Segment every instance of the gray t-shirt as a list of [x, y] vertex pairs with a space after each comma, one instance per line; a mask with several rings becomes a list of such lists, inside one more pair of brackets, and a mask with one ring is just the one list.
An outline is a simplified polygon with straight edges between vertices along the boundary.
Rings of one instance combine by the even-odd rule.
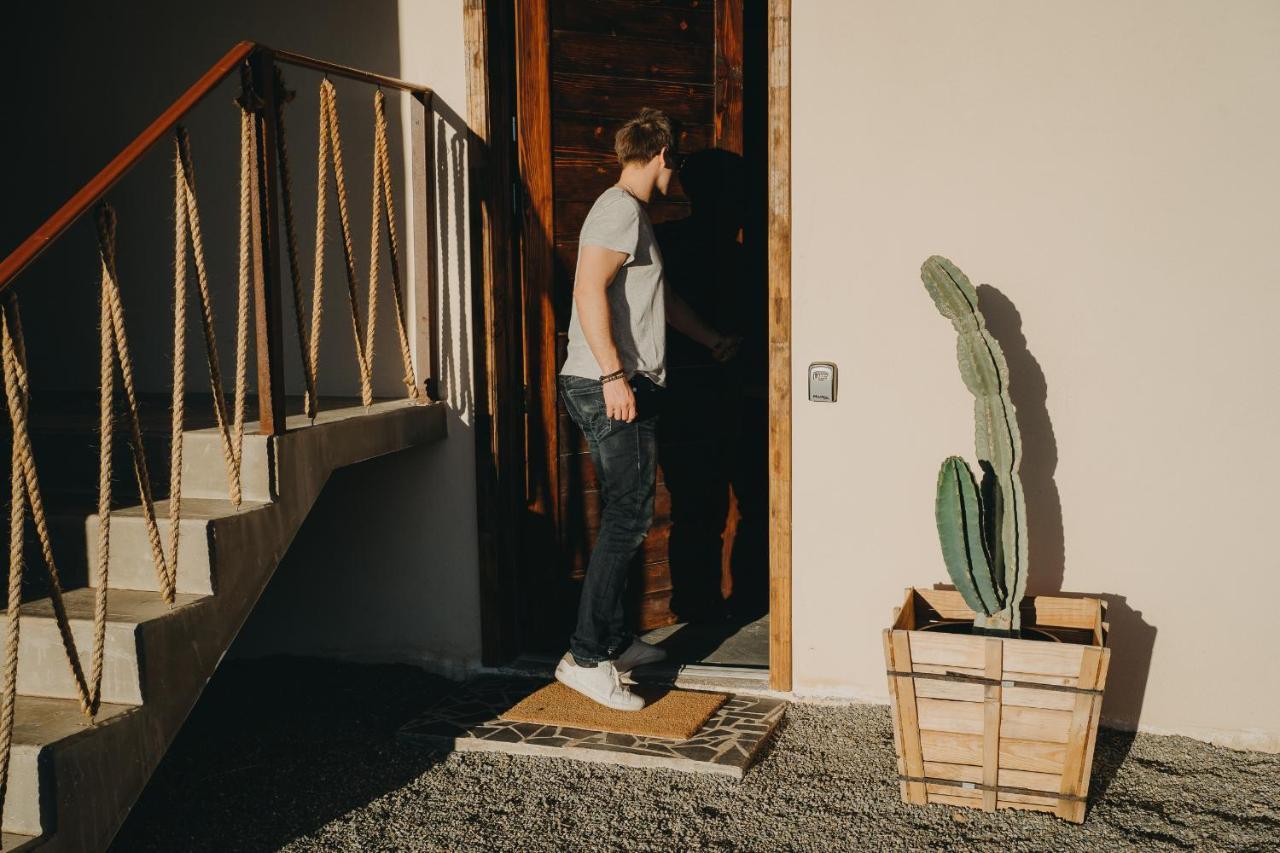
[[[580, 235], [579, 246], [594, 245], [625, 253], [627, 259], [606, 291], [609, 306], [611, 333], [627, 378], [636, 373], [645, 374], [658, 386], [665, 386], [666, 326], [662, 258], [655, 242], [651, 222], [641, 203], [625, 190], [616, 186], [608, 189], [597, 199], [586, 217]], [[584, 336], [575, 299], [572, 309], [568, 335], [567, 358], [561, 370], [561, 374], [596, 379], [603, 373]]]

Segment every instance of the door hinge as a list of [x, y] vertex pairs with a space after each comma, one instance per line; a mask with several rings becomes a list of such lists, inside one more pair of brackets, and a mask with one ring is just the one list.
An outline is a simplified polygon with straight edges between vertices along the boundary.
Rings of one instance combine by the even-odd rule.
[[513, 115], [511, 118], [511, 137], [513, 142], [517, 140], [517, 118]]
[[528, 414], [531, 406], [531, 390], [529, 385], [526, 384], [522, 386], [521, 407], [522, 414]]

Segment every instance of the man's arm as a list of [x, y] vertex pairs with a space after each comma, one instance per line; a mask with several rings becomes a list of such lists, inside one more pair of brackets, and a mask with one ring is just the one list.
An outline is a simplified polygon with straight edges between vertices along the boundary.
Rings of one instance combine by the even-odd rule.
[[719, 361], [726, 361], [734, 356], [741, 339], [724, 335], [707, 325], [678, 293], [676, 293], [664, 276], [664, 302], [667, 322], [678, 331], [711, 350], [714, 357]]
[[[580, 245], [579, 256], [573, 292], [579, 320], [588, 346], [599, 365], [603, 376], [623, 369], [611, 331], [607, 289], [628, 258], [625, 253], [594, 245]], [[619, 379], [602, 384], [607, 415], [611, 418], [628, 422], [636, 419], [636, 408], [634, 394], [628, 382]]]

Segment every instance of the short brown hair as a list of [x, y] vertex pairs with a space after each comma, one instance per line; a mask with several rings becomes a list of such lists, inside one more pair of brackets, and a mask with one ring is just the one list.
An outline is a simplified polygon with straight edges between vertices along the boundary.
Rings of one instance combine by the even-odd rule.
[[619, 163], [624, 166], [630, 163], [647, 162], [660, 153], [664, 147], [674, 150], [674, 135], [671, 121], [665, 113], [657, 109], [643, 108], [639, 113], [620, 128], [615, 137], [615, 150]]

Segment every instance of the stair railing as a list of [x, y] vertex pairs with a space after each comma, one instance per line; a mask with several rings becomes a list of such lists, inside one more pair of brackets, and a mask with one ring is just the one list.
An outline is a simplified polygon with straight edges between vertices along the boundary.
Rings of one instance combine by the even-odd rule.
[[[428, 232], [434, 171], [429, 167], [431, 90], [402, 80], [244, 41], [236, 45], [0, 264], [0, 362], [12, 435], [8, 615], [5, 628], [0, 699], [0, 812], [7, 787], [15, 713], [26, 519], [29, 510], [49, 580], [51, 601], [82, 710], [91, 721], [101, 705], [110, 554], [111, 472], [117, 372], [127, 409], [133, 467], [159, 589], [165, 600], [175, 604], [180, 520], [189, 259], [194, 262], [196, 291], [217, 427], [226, 464], [230, 500], [241, 503], [240, 468], [248, 379], [248, 350], [251, 336], [256, 353], [258, 434], [278, 435], [286, 431], [280, 249], [287, 262], [304, 377], [303, 414], [312, 422], [319, 412], [318, 378], [329, 176], [333, 176], [362, 404], [373, 405], [372, 374], [383, 234], [407, 399], [427, 402], [431, 369], [429, 347], [422, 348], [415, 371], [408, 332], [391, 174], [384, 88], [410, 94], [410, 202], [422, 241]], [[87, 669], [72, 636], [28, 428], [31, 394], [15, 280], [95, 205], [100, 276], [100, 437], [97, 551], [93, 643]], [[148, 470], [117, 268], [116, 213], [102, 198], [151, 148], [173, 135], [175, 218], [172, 418], [167, 544], [162, 542]], [[240, 73], [240, 110], [241, 132], [238, 284], [233, 401], [228, 407], [217, 349], [191, 142], [180, 121], [228, 76]], [[304, 302], [284, 108], [293, 95], [285, 86], [284, 64], [320, 72], [320, 135], [317, 147], [316, 241], [309, 312]], [[363, 324], [335, 88], [329, 75], [374, 85], [374, 138], [370, 246]], [[415, 292], [419, 322], [433, 323], [425, 242], [415, 243]]]

